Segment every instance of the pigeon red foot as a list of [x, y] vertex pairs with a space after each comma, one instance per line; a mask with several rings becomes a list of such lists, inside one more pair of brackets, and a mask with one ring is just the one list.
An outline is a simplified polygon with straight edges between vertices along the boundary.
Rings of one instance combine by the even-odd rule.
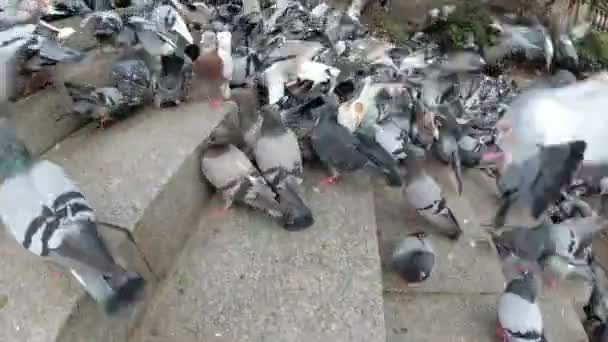
[[218, 97], [214, 97], [209, 99], [209, 103], [210, 107], [215, 109], [220, 107], [223, 101], [223, 99]]
[[500, 341], [504, 342], [508, 342], [507, 334], [500, 324], [501, 323], [498, 323], [496, 329], [496, 334]]
[[334, 175], [335, 176], [328, 176], [323, 178], [320, 182], [320, 184], [325, 185], [333, 185], [337, 183], [339, 179], [339, 177]]

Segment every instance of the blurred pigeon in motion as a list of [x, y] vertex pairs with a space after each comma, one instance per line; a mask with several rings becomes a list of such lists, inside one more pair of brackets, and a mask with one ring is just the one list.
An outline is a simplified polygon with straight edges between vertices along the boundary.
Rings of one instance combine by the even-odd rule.
[[56, 40], [37, 34], [37, 26], [29, 24], [27, 25], [16, 25], [6, 30], [0, 32], [0, 48], [6, 52], [14, 53], [15, 62], [18, 70], [17, 77], [20, 96], [27, 96], [39, 88], [53, 83], [53, 76], [48, 68], [59, 63], [72, 63], [79, 62], [85, 57], [82, 53], [64, 46]]
[[286, 223], [283, 219], [283, 212], [281, 207], [278, 202], [277, 196], [260, 173], [250, 161], [244, 153], [233, 145], [213, 145], [203, 154], [201, 164], [203, 173], [210, 183], [221, 192], [225, 202], [224, 211], [231, 207], [233, 203], [239, 203], [261, 211], [280, 221], [285, 225]]
[[90, 295], [111, 313], [137, 300], [144, 286], [144, 280], [139, 274], [125, 269], [116, 263], [99, 235], [93, 209], [76, 185], [68, 177], [60, 166], [46, 160], [36, 161], [24, 145], [7, 126], [1, 126], [0, 131], [0, 159], [4, 166], [0, 174], [0, 217], [8, 231], [24, 248], [37, 255], [57, 263], [68, 269]]
[[[124, 25], [121, 17], [116, 11], [104, 11], [102, 12], [94, 12], [86, 16], [84, 20], [81, 23], [81, 28], [91, 33], [95, 38], [102, 49], [108, 46], [113, 47], [118, 45], [121, 39], [120, 34], [127, 34], [128, 30], [124, 30]], [[126, 39], [125, 43], [128, 43], [132, 40]]]
[[585, 314], [585, 320], [583, 321], [583, 325], [590, 339], [590, 342], [600, 342], [605, 341], [608, 333], [606, 326], [608, 319], [608, 279], [606, 271], [603, 266], [594, 260], [591, 260], [590, 264], [594, 277], [592, 291], [589, 299], [583, 310]]
[[213, 32], [207, 31], [203, 33], [201, 45], [201, 55], [194, 61], [193, 70], [198, 79], [204, 82], [203, 86], [206, 88], [209, 103], [212, 108], [216, 108], [220, 106], [224, 99], [226, 84], [226, 77], [229, 73], [225, 64], [219, 52], [219, 41], [217, 35]]
[[149, 95], [151, 83], [150, 72], [145, 63], [140, 60], [124, 60], [116, 63], [112, 68], [112, 78], [114, 86], [98, 88], [92, 86], [76, 84], [71, 82], [66, 82], [65, 85], [74, 104], [73, 114], [90, 118], [99, 121], [100, 126], [104, 129], [117, 120], [124, 118], [143, 105]]
[[509, 282], [504, 292], [500, 297], [498, 301], [498, 318], [497, 335], [502, 341], [515, 342], [531, 341], [540, 342], [546, 342], [542, 316], [538, 301], [538, 291], [533, 274], [525, 270], [520, 278], [514, 279]]
[[409, 283], [417, 283], [425, 281], [430, 276], [435, 263], [435, 254], [433, 250], [431, 242], [427, 238], [425, 233], [413, 233], [398, 243], [392, 255], [392, 267], [403, 279]]
[[262, 174], [278, 195], [278, 199], [285, 211], [285, 227], [289, 230], [301, 230], [314, 224], [313, 215], [303, 199], [302, 179], [303, 169], [301, 154], [297, 138], [293, 132], [286, 127], [281, 120], [275, 105], [268, 105], [261, 108], [263, 120], [259, 138], [255, 143], [253, 150], [255, 157], [256, 163]]
[[[19, 54], [25, 44], [27, 44], [31, 36], [35, 29], [35, 25], [17, 25], [5, 31], [0, 32], [0, 37], [2, 40], [2, 44], [0, 47], [0, 60], [1, 74], [2, 78], [0, 84], [1, 89], [0, 98], [0, 103], [4, 103], [17, 97], [18, 91], [17, 78], [20, 66], [19, 63], [20, 58]], [[6, 37], [2, 38], [3, 34]]]
[[337, 100], [331, 96], [324, 96], [325, 104], [316, 110], [319, 112], [319, 117], [313, 128], [311, 135], [311, 140], [313, 148], [323, 164], [328, 167], [332, 175], [321, 182], [331, 184], [337, 182], [340, 172], [353, 172], [367, 165], [380, 169], [386, 176], [389, 185], [400, 187], [401, 181], [395, 160], [372, 138], [357, 132], [353, 134], [337, 122]]
[[[549, 266], [548, 273], [545, 279], [547, 285], [553, 287], [557, 280], [556, 276], [567, 273], [568, 269], [581, 270], [575, 266], [581, 265], [581, 254], [590, 245], [593, 238], [598, 233], [607, 228], [605, 219], [599, 216], [572, 218], [558, 224], [545, 223], [532, 228], [518, 227], [504, 231], [499, 235], [495, 235], [493, 239], [498, 250], [503, 254], [512, 253], [528, 261], [537, 262], [542, 266]], [[561, 258], [548, 258], [553, 256]]]
[[537, 18], [533, 18], [529, 26], [512, 24], [496, 19], [491, 26], [498, 32], [497, 43], [491, 46], [487, 46], [484, 51], [487, 62], [491, 65], [496, 65], [506, 59], [515, 55], [523, 56], [527, 60], [531, 61], [543, 59], [545, 68], [549, 71], [553, 63], [554, 51], [554, 46], [552, 40], [545, 27], [539, 22]]
[[405, 151], [407, 155], [401, 168], [401, 172], [403, 179], [402, 193], [407, 204], [411, 207], [416, 210], [417, 214], [437, 228], [439, 233], [453, 240], [457, 240], [463, 232], [457, 220], [442, 194], [441, 188], [433, 178], [427, 174], [424, 168], [425, 151], [409, 144]]
[[464, 137], [457, 122], [454, 117], [445, 117], [440, 126], [438, 139], [433, 146], [436, 153], [440, 160], [449, 164], [450, 164], [457, 180], [459, 196], [462, 193], [463, 189], [461, 157], [459, 152], [460, 148], [459, 142]]

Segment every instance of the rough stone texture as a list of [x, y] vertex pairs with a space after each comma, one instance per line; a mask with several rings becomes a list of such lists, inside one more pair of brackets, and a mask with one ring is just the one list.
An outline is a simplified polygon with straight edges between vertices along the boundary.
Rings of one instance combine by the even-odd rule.
[[[387, 342], [398, 342], [405, 341], [428, 342], [440, 341], [451, 342], [494, 342], [498, 340], [495, 334], [497, 318], [497, 301], [500, 295], [477, 295], [473, 294], [456, 296], [443, 294], [407, 295], [386, 294], [384, 299], [385, 307], [385, 318], [387, 326]], [[566, 304], [562, 304], [557, 301], [542, 301], [541, 305], [547, 340], [553, 342], [586, 342], [587, 338], [574, 312]]]
[[199, 149], [203, 141], [228, 111], [236, 110], [235, 103], [227, 102], [217, 111], [210, 110], [205, 103], [186, 103], [173, 109], [150, 109], [121, 122], [104, 131], [89, 125], [67, 138], [45, 156], [62, 164], [70, 175], [78, 181], [84, 193], [96, 209], [99, 222], [128, 229], [156, 275], [162, 275], [171, 264], [171, 256], [176, 255], [206, 198], [206, 185], [200, 181]]
[[544, 322], [547, 340], [553, 342], [587, 342], [588, 339], [577, 315], [568, 301], [563, 299], [552, 298], [541, 300], [540, 304]]
[[[84, 124], [85, 121], [71, 116], [64, 116], [59, 122], [57, 119], [70, 111], [72, 102], [64, 87], [60, 84], [43, 90], [16, 102], [14, 121], [17, 133], [23, 139], [30, 150], [37, 155], [42, 153]], [[102, 57], [96, 57], [94, 62], [72, 65], [65, 65], [57, 69], [56, 74], [61, 75], [61, 79], [76, 82], [82, 82], [98, 86], [107, 84], [112, 63], [116, 55], [106, 55]]]
[[420, 342], [495, 342], [496, 306], [497, 295], [477, 295], [473, 294], [456, 296], [444, 294], [429, 294], [405, 295], [385, 294], [384, 301], [387, 338], [387, 342], [415, 341]]
[[[302, 232], [287, 232], [266, 216], [238, 207], [221, 217], [204, 214], [198, 231], [188, 242], [172, 273], [152, 304], [135, 341], [241, 341], [288, 341], [385, 342], [380, 266], [373, 211], [373, 199], [367, 175], [357, 174], [346, 177], [338, 186], [316, 189], [319, 173], [309, 172], [306, 183], [306, 195], [315, 215], [316, 225]], [[220, 201], [214, 201], [210, 209], [221, 207]]]
[[[421, 285], [409, 288], [391, 268], [390, 262], [392, 253], [396, 244], [408, 234], [420, 230], [433, 232], [431, 228], [411, 209], [406, 207], [400, 189], [383, 186], [380, 181], [375, 184], [376, 219], [379, 232], [380, 251], [383, 263], [384, 288], [393, 291], [412, 291], [454, 293], [501, 293], [504, 287], [504, 277], [501, 270], [497, 255], [492, 245], [480, 242], [465, 235], [457, 242], [453, 242], [444, 237], [432, 235], [429, 236], [437, 256], [436, 263], [431, 277]], [[476, 248], [472, 243], [478, 244]]]

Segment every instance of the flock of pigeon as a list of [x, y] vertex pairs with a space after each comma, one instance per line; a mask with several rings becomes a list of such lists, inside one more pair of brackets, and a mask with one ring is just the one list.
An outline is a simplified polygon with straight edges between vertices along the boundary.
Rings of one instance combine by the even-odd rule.
[[[321, 182], [327, 185], [337, 183], [341, 175], [363, 169], [384, 176], [389, 186], [402, 188], [404, 200], [436, 229], [407, 236], [394, 250], [393, 265], [408, 283], [422, 282], [430, 276], [436, 259], [426, 234], [434, 233], [456, 241], [464, 233], [443, 195], [440, 184], [425, 171], [426, 158], [435, 158], [450, 166], [458, 182], [458, 192], [463, 193], [462, 167], [483, 169], [497, 179], [497, 187], [503, 199], [491, 233], [502, 258], [516, 265], [520, 276], [510, 281], [498, 304], [499, 333], [503, 341], [545, 341], [542, 318], [538, 303], [538, 278], [551, 287], [559, 279], [579, 276], [594, 286], [586, 311], [585, 325], [593, 341], [608, 340], [608, 277], [589, 249], [592, 237], [608, 225], [602, 215], [608, 192], [608, 179], [603, 167], [608, 158], [601, 140], [608, 124], [600, 111], [605, 105], [602, 90], [608, 90], [608, 75], [600, 73], [579, 81], [578, 58], [574, 42], [585, 35], [589, 26], [551, 34], [538, 19], [527, 19], [504, 13], [497, 14], [489, 28], [496, 39], [492, 46], [479, 46], [472, 34], [463, 48], [446, 48], [423, 30], [399, 46], [375, 37], [358, 21], [366, 1], [355, 0], [346, 12], [321, 2], [235, 0], [226, 2], [146, 1], [127, 8], [90, 11], [85, 4], [56, 6], [32, 0], [24, 0], [0, 13], [0, 52], [3, 82], [0, 128], [0, 217], [8, 230], [25, 249], [65, 266], [92, 296], [111, 313], [138, 299], [145, 283], [143, 277], [116, 264], [97, 233], [93, 208], [59, 165], [33, 157], [11, 127], [10, 102], [56, 80], [47, 68], [60, 63], [84, 63], [88, 55], [61, 44], [76, 29], [55, 27], [42, 19], [69, 9], [85, 16], [80, 29], [94, 35], [102, 53], [119, 52], [111, 73], [112, 84], [106, 87], [63, 82], [74, 104], [71, 114], [96, 119], [102, 127], [134, 113], [144, 105], [175, 106], [199, 96], [215, 109], [225, 100], [236, 101], [240, 110], [226, 117], [211, 135], [201, 159], [202, 172], [224, 197], [227, 209], [235, 202], [266, 213], [291, 232], [313, 226], [314, 214], [303, 199], [302, 178], [305, 163], [321, 163], [330, 175]], [[522, 90], [508, 76], [509, 62], [520, 63], [522, 59], [545, 69], [553, 74]], [[511, 206], [529, 208], [530, 216], [543, 222], [535, 227], [504, 227]], [[446, 6], [428, 12], [428, 26], [447, 20], [455, 7]], [[600, 215], [581, 196], [602, 195]]]

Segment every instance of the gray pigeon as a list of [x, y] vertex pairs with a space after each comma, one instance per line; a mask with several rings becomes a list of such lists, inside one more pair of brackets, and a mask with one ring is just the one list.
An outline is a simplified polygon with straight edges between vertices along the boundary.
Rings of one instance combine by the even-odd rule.
[[95, 38], [100, 46], [100, 47], [109, 46], [117, 46], [120, 40], [120, 36], [123, 31], [124, 25], [121, 17], [117, 12], [111, 11], [104, 11], [100, 12], [94, 12], [86, 16], [81, 23], [81, 28], [91, 33]]
[[439, 130], [439, 136], [437, 140], [433, 145], [436, 153], [440, 160], [447, 163], [451, 166], [457, 180], [458, 186], [458, 193], [462, 194], [463, 189], [462, 172], [461, 159], [459, 151], [460, 151], [460, 147], [459, 143], [463, 135], [461, 130], [454, 117], [446, 116], [441, 122]]
[[210, 183], [221, 192], [225, 202], [225, 209], [230, 208], [233, 203], [239, 203], [261, 211], [286, 224], [283, 220], [283, 212], [276, 195], [266, 181], [244, 153], [233, 145], [215, 145], [210, 147], [203, 153], [201, 162], [202, 172]]
[[127, 116], [131, 112], [131, 108], [126, 103], [124, 97], [117, 88], [111, 87], [106, 87], [98, 88], [87, 85], [81, 85], [69, 82], [65, 82], [65, 86], [73, 102], [73, 110], [71, 114], [85, 118], [94, 120], [99, 122], [101, 128], [106, 128], [109, 123], [119, 118]]
[[111, 313], [136, 300], [144, 286], [144, 280], [139, 274], [126, 270], [115, 262], [98, 233], [93, 209], [79, 189], [58, 165], [46, 160], [36, 161], [12, 130], [3, 125], [0, 129], [0, 161], [3, 166], [0, 170], [0, 217], [10, 233], [24, 248], [37, 255], [66, 267], [75, 277], [90, 295]]
[[424, 233], [414, 233], [399, 242], [394, 251], [392, 257], [392, 268], [397, 271], [402, 278], [409, 283], [418, 283], [426, 280], [431, 274], [435, 261], [435, 254], [431, 244]]
[[498, 33], [497, 43], [484, 49], [486, 59], [490, 65], [495, 65], [512, 56], [518, 54], [530, 61], [540, 59], [544, 60], [546, 69], [550, 70], [553, 62], [554, 50], [554, 46], [552, 40], [545, 27], [540, 23], [538, 19], [534, 18], [530, 26], [512, 24], [495, 20], [492, 26]]
[[117, 62], [113, 65], [112, 70], [113, 87], [106, 87], [98, 88], [88, 85], [82, 85], [70, 82], [65, 83], [69, 95], [72, 99], [74, 106], [72, 114], [93, 119], [99, 121], [101, 128], [106, 128], [117, 120], [122, 119], [133, 113], [137, 109], [141, 107], [149, 96], [150, 84], [150, 73], [144, 62], [140, 60], [125, 60]]
[[82, 53], [73, 49], [67, 48], [54, 39], [37, 34], [37, 26], [29, 24], [27, 25], [17, 25], [0, 32], [0, 45], [4, 53], [15, 54], [12, 56], [7, 55], [14, 63], [17, 68], [17, 80], [24, 83], [22, 87], [18, 86], [22, 95], [27, 95], [53, 81], [48, 67], [61, 63], [72, 63], [81, 61], [86, 56]]
[[586, 330], [591, 342], [603, 342], [607, 336], [606, 325], [608, 321], [608, 278], [604, 267], [592, 259], [590, 266], [594, 275], [592, 291], [588, 302], [583, 309], [585, 316], [584, 326]]
[[312, 212], [305, 203], [301, 186], [303, 170], [301, 153], [296, 135], [283, 124], [275, 105], [267, 105], [261, 109], [263, 120], [259, 138], [254, 144], [253, 150], [255, 157], [256, 163], [262, 174], [278, 195], [278, 199], [284, 209], [285, 228], [289, 230], [299, 230], [304, 229], [314, 224]]
[[16, 25], [5, 31], [0, 32], [0, 39], [2, 39], [0, 49], [0, 60], [1, 74], [2, 78], [0, 84], [1, 91], [0, 94], [0, 103], [3, 103], [16, 97], [18, 92], [16, 81], [19, 69], [19, 53], [25, 44], [27, 44], [36, 27], [33, 25]]
[[[542, 224], [533, 228], [517, 227], [503, 232], [493, 238], [495, 245], [501, 254], [512, 253], [528, 261], [537, 262], [543, 266], [549, 266], [548, 272], [559, 275], [567, 274], [569, 270], [575, 269], [577, 271], [585, 268], [575, 267], [581, 264], [581, 256], [583, 252], [591, 243], [594, 236], [601, 231], [607, 228], [605, 219], [599, 216], [592, 216], [580, 218], [572, 218], [558, 224]], [[554, 277], [548, 277], [549, 284], [556, 282]], [[553, 256], [564, 258], [549, 258]]]
[[495, 225], [499, 227], [503, 226], [512, 205], [517, 202], [525, 206], [529, 206], [531, 215], [534, 219], [538, 219], [545, 211], [550, 204], [558, 200], [563, 187], [569, 186], [583, 160], [587, 144], [583, 141], [573, 141], [573, 142], [544, 146], [540, 146], [540, 150], [537, 155], [531, 157], [521, 164], [514, 165], [505, 173], [501, 175], [498, 185], [503, 197], [503, 203], [497, 212], [495, 219]]
[[497, 333], [503, 341], [516, 342], [546, 342], [541, 311], [538, 302], [538, 291], [533, 273], [524, 271], [523, 277], [511, 280], [507, 286], [504, 293], [500, 297], [498, 301], [498, 322]]
[[438, 229], [440, 234], [444, 235], [453, 240], [457, 240], [463, 232], [456, 218], [448, 206], [445, 198], [443, 197], [441, 189], [437, 183], [431, 176], [427, 174], [422, 164], [424, 161], [425, 155], [424, 150], [422, 150], [410, 145], [406, 149], [407, 156], [404, 160], [404, 166], [401, 170], [404, 177], [402, 191], [405, 199], [409, 206], [415, 209], [418, 214]]

